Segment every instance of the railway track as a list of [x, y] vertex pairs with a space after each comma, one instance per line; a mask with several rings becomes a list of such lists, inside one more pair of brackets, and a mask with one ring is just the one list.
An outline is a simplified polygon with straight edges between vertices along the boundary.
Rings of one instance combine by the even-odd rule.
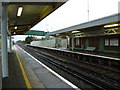
[[[81, 60], [73, 59], [73, 58], [66, 57], [62, 55], [58, 55], [61, 59], [68, 59], [70, 61], [70, 63], [72, 63], [72, 64], [75, 63], [77, 67], [77, 68], [80, 67], [81, 64], [81, 68], [84, 67], [83, 70], [88, 69], [89, 68], [90, 71], [94, 73], [94, 72], [97, 72], [98, 75], [102, 75], [103, 77], [106, 77], [109, 78], [109, 80], [112, 79], [106, 75], [105, 75], [107, 73], [107, 74], [110, 73], [111, 74], [111, 73], [114, 73], [116, 75], [117, 74], [117, 76], [120, 76], [120, 71], [111, 70], [111, 69], [109, 69], [102, 66], [96, 65], [95, 64], [87, 63], [87, 62], [80, 61]], [[117, 81], [120, 82], [120, 78], [115, 78], [115, 77], [113, 77], [115, 81]], [[56, 54], [52, 54], [52, 55], [56, 56]], [[78, 63], [76, 64], [75, 61]], [[87, 68], [84, 68], [87, 67]], [[82, 65], [84, 65], [82, 66]], [[98, 69], [96, 70], [96, 69]], [[47, 52], [48, 53], [48, 52]], [[68, 62], [69, 63], [69, 62]], [[88, 67], [89, 66], [89, 67]], [[102, 71], [101, 70], [102, 70]], [[101, 71], [101, 72], [100, 71]]]
[[[85, 61], [79, 60], [79, 59], [72, 58], [70, 56], [69, 57], [68, 56], [64, 56], [64, 55], [59, 55], [60, 54], [52, 53], [52, 52], [48, 52], [49, 51], [41, 50], [41, 49], [37, 49], [44, 53], [47, 52], [46, 54], [50, 55], [51, 56], [51, 54], [52, 54], [52, 56], [57, 56], [57, 58], [65, 59], [71, 62], [71, 63], [74, 63], [77, 62], [77, 64], [79, 63], [79, 65], [83, 64], [83, 66], [88, 68], [89, 65], [89, 69], [91, 69], [91, 68], [94, 69], [95, 68], [96, 69], [96, 68], [99, 69], [103, 71], [104, 70], [105, 72], [107, 72], [107, 73], [114, 73], [120, 75], [120, 71], [109, 67], [103, 66], [97, 64], [97, 65], [96, 64], [90, 63], [89, 62], [84, 62]], [[118, 81], [120, 81], [120, 78], [119, 79], [117, 78]], [[105, 74], [101, 72], [102, 74]], [[93, 67], [95, 67], [93, 68]], [[32, 47], [33, 48], [33, 47]], [[36, 49], [36, 48], [35, 49]], [[99, 71], [99, 70], [98, 70]]]
[[[46, 49], [47, 53], [44, 51], [46, 50], [44, 50], [38, 49], [38, 52], [40, 50], [40, 52], [44, 53], [49, 55], [50, 57], [52, 53], [52, 58], [53, 56], [56, 58], [61, 58], [59, 59], [64, 60], [64, 58], [67, 63], [68, 64], [72, 64], [72, 66], [76, 66], [77, 68], [80, 67], [81, 67], [82, 70], [86, 70], [87, 68], [88, 72], [89, 72], [89, 71], [94, 74], [95, 74], [95, 71], [97, 75], [109, 81], [110, 83], [110, 81], [113, 82], [113, 85], [120, 82], [120, 76], [119, 78], [120, 74], [120, 71], [117, 70], [117, 71], [114, 69], [105, 68], [105, 67], [94, 64], [88, 63], [89, 62], [84, 62], [81, 60], [73, 59], [73, 58], [62, 55], [58, 55], [55, 53], [48, 52]], [[34, 49], [37, 50], [37, 48]], [[57, 57], [55, 57], [56, 55]]]
[[[44, 52], [40, 52], [35, 49], [28, 47], [30, 48], [23, 46], [21, 46], [21, 47], [35, 56], [42, 58], [43, 60], [47, 62], [53, 66], [54, 66], [64, 71], [65, 72], [66, 72], [73, 77], [77, 78], [78, 79], [87, 84], [88, 84], [93, 88], [105, 90], [113, 89], [117, 89], [116, 90], [120, 88], [120, 87], [114, 84], [113, 83], [117, 81], [118, 83], [117, 79], [116, 81], [106, 76], [104, 76], [99, 73], [97, 73], [88, 69], [84, 68], [72, 63], [68, 62], [65, 61], [67, 60], [60, 59], [56, 57], [54, 57]], [[79, 86], [78, 86], [78, 87], [82, 88]]]
[[[81, 60], [74, 58], [73, 58], [70, 56], [62, 55], [50, 52], [47, 51], [47, 53], [51, 54], [55, 56], [59, 56], [59, 57], [64, 59], [64, 58], [69, 60], [72, 61], [76, 61], [78, 64], [78, 62], [84, 64], [97, 68], [98, 68], [108, 71], [116, 73], [120, 73], [120, 70], [118, 70], [111, 68], [110, 70], [110, 67], [103, 66], [94, 64], [93, 63], [85, 62]], [[39, 49], [37, 50], [41, 50], [43, 52], [45, 52], [45, 50], [43, 51], [44, 50]], [[33, 48], [33, 47], [32, 46], [32, 48]]]

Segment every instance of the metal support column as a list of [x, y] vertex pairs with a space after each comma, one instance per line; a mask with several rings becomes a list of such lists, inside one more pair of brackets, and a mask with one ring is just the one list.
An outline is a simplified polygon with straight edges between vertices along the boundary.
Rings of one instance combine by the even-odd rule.
[[71, 47], [70, 46], [70, 37], [67, 37], [67, 48]]
[[12, 43], [11, 36], [9, 36], [9, 51], [11, 54], [12, 50]]
[[85, 41], [85, 48], [89, 47], [89, 40], [87, 38]]
[[8, 43], [8, 52], [11, 53], [12, 49], [11, 51], [12, 47], [11, 42], [11, 36], [8, 36], [8, 41], [7, 39]]
[[[2, 62], [0, 58], [0, 90], [2, 90]], [[0, 0], [0, 44], [1, 42], [1, 23], [2, 11], [2, 2]], [[0, 46], [0, 57], [1, 55], [1, 44]]]
[[104, 38], [100, 38], [99, 43], [99, 50], [100, 52], [104, 51], [104, 47], [105, 41], [104, 43]]
[[7, 5], [3, 4], [2, 7], [2, 19], [1, 28], [1, 32], [2, 46], [2, 77], [5, 78], [3, 77], [8, 77], [8, 58], [7, 45]]
[[74, 45], [75, 47], [74, 42], [74, 37], [72, 37], [72, 50], [74, 50]]

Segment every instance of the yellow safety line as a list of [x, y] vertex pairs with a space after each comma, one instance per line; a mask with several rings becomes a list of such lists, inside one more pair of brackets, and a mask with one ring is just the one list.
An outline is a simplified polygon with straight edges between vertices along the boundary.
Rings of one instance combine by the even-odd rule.
[[32, 87], [29, 81], [25, 72], [21, 61], [17, 52], [16, 51], [16, 55], [18, 59], [18, 61], [22, 72], [23, 78], [24, 76], [25, 83], [28, 89], [28, 90], [32, 90]]

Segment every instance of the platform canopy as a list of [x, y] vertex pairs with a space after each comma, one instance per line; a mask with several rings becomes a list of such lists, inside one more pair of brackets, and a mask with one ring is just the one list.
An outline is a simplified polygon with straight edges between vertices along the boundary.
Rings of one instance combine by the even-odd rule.
[[[39, 22], [42, 20], [51, 13], [65, 3], [68, 0], [1, 0], [2, 3], [7, 5], [7, 12], [8, 16], [7, 14], [8, 18], [7, 16], [8, 20], [8, 27], [11, 33], [11, 35], [22, 35], [32, 28], [34, 26]], [[21, 16], [17, 16], [18, 10], [18, 9], [22, 7], [22, 11]]]
[[120, 34], [120, 13], [116, 13], [118, 14], [115, 14], [101, 18], [91, 21], [83, 23], [69, 27], [65, 28], [55, 31], [51, 32], [48, 34], [49, 36], [62, 37], [90, 37], [94, 36], [107, 35]]

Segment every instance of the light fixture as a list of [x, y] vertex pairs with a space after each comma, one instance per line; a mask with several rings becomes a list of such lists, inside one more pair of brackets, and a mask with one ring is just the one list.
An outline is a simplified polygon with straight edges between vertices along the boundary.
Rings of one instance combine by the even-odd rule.
[[15, 26], [15, 29], [17, 29], [17, 26]]
[[23, 8], [24, 7], [19, 7], [18, 9], [17, 16], [21, 16]]
[[113, 24], [109, 25], [105, 25], [104, 28], [113, 27], [120, 25], [118, 24]]
[[59, 36], [59, 34], [56, 34], [56, 36]]
[[13, 33], [16, 34], [16, 32]]
[[72, 33], [77, 33], [81, 31], [79, 31], [72, 31]]
[[66, 36], [66, 38], [69, 38], [69, 36]]

